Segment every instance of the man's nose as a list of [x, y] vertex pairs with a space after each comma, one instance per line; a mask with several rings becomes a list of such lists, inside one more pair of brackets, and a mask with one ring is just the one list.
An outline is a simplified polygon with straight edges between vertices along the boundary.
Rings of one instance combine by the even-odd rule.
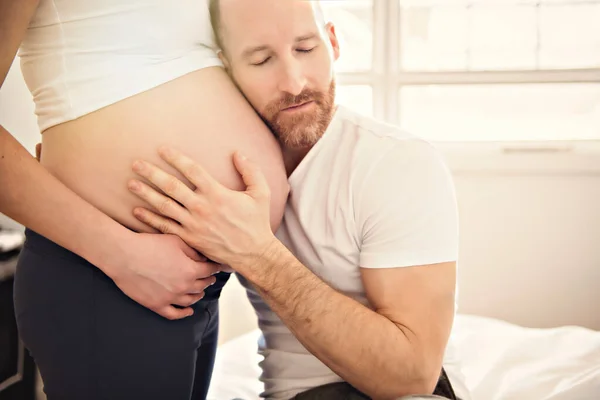
[[281, 72], [281, 76], [279, 82], [279, 90], [283, 91], [295, 96], [299, 95], [305, 87], [307, 81], [300, 67], [297, 62], [290, 62], [285, 65]]

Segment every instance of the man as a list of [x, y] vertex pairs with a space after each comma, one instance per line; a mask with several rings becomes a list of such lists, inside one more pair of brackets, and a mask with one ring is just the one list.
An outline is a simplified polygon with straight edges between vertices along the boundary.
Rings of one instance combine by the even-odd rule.
[[317, 2], [294, 0], [214, 0], [211, 5], [214, 27], [222, 50], [221, 57], [234, 81], [281, 142], [291, 190], [282, 227], [274, 236], [268, 225], [269, 192], [260, 170], [240, 153], [232, 159], [248, 188], [245, 192], [230, 191], [216, 182], [201, 167], [173, 149], [161, 148], [160, 156], [184, 174], [196, 187], [194, 191], [153, 165], [139, 160], [133, 170], [162, 190], [168, 198], [140, 180], [130, 181], [130, 189], [162, 213], [163, 217], [143, 208], [133, 211], [140, 220], [166, 233], [174, 233], [215, 262], [228, 265], [239, 274], [257, 314], [263, 335], [259, 345], [263, 358], [261, 379], [265, 384], [264, 398], [301, 400], [325, 398], [364, 399], [396, 399], [403, 396], [436, 394], [448, 398], [469, 399], [452, 347], [448, 345], [455, 309], [455, 291], [458, 238], [456, 204], [451, 178], [439, 155], [429, 144], [407, 133], [335, 105], [335, 84], [333, 65], [340, 51], [333, 24], [325, 24]]

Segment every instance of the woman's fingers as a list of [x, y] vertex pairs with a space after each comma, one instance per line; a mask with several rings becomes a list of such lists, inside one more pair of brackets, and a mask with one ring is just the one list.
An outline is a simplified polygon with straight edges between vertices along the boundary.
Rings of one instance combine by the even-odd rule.
[[205, 290], [216, 282], [216, 278], [214, 276], [212, 277], [203, 279], [199, 279], [195, 281], [189, 294], [198, 295], [202, 293], [204, 293]]
[[195, 304], [199, 301], [205, 296], [204, 291], [200, 294], [184, 295], [179, 297], [176, 302], [175, 305], [183, 307], [189, 307]]
[[193, 309], [189, 307], [183, 308], [178, 308], [171, 305], [170, 306], [166, 306], [162, 308], [154, 310], [158, 314], [170, 320], [177, 320], [189, 317], [193, 315]]

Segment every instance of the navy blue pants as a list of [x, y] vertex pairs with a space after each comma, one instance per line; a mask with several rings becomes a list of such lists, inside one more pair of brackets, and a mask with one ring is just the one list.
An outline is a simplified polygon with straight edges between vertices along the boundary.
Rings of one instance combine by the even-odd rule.
[[194, 316], [182, 320], [170, 321], [145, 308], [129, 298], [103, 272], [80, 257], [28, 229], [26, 242], [18, 262], [15, 280], [15, 309], [19, 331], [22, 339], [34, 358], [40, 370], [48, 400], [167, 400], [205, 399], [212, 372], [218, 336], [218, 296], [229, 275], [220, 273], [216, 283], [207, 290], [205, 298], [194, 305]]

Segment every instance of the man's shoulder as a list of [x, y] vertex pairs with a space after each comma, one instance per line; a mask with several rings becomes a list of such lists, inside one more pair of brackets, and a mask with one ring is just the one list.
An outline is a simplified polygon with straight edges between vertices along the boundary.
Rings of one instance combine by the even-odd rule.
[[340, 106], [339, 110], [343, 126], [343, 140], [348, 140], [354, 142], [353, 161], [354, 166], [363, 169], [370, 169], [379, 162], [393, 163], [399, 166], [408, 167], [410, 163], [421, 162], [426, 158], [433, 162], [439, 155], [437, 149], [429, 142], [423, 138], [399, 126], [391, 124]]
[[338, 110], [344, 125], [344, 130], [356, 130], [362, 137], [374, 139], [388, 139], [397, 141], [418, 140], [421, 139], [416, 135], [397, 125], [392, 124], [358, 112], [343, 106], [339, 106]]

